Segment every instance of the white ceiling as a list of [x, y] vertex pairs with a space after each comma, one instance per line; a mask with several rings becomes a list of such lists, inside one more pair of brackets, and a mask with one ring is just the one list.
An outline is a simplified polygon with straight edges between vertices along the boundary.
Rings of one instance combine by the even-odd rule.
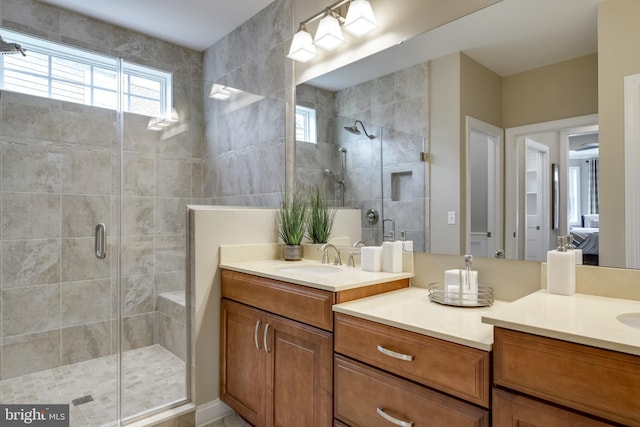
[[274, 0], [39, 0], [42, 2], [52, 4], [109, 23], [129, 29], [198, 51], [204, 51], [272, 2]]
[[[314, 80], [313, 84], [335, 90], [350, 86], [391, 72], [454, 52], [461, 51], [503, 76], [595, 52], [597, 48], [596, 10], [601, 0], [504, 0], [499, 3], [419, 36], [400, 45]], [[274, 0], [39, 0], [199, 51], [205, 50]], [[328, 0], [321, 3], [332, 3]]]
[[604, 0], [504, 0], [498, 3], [418, 36], [404, 43], [312, 80], [311, 84], [331, 90], [339, 90], [432, 59], [438, 58], [451, 53], [461, 51], [498, 74], [504, 76], [596, 52], [597, 48], [597, 5]]

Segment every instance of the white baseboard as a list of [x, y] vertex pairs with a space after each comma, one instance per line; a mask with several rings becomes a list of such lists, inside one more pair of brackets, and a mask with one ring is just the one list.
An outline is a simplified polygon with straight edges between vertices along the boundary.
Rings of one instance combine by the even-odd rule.
[[215, 400], [198, 406], [196, 410], [196, 426], [200, 427], [208, 424], [213, 422], [218, 419], [230, 414], [234, 411], [219, 399]]

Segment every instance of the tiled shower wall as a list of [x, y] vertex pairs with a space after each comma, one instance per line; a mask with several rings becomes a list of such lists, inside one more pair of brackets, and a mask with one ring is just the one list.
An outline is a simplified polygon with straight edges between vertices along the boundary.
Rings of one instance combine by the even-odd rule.
[[[105, 355], [114, 351], [117, 335], [116, 263], [113, 256], [98, 262], [93, 253], [94, 224], [104, 221], [115, 234], [116, 210], [117, 132], [115, 111], [18, 94], [2, 92], [0, 96], [1, 203], [0, 214], [1, 289], [0, 300], [0, 379], [7, 378]], [[174, 104], [180, 116], [180, 124], [163, 133], [147, 131], [148, 117], [126, 114], [124, 119], [123, 242], [123, 279], [122, 283], [123, 345], [125, 350], [153, 344], [157, 334], [155, 327], [157, 293], [185, 289], [184, 207], [188, 203], [200, 203], [202, 195], [202, 109], [201, 54], [33, 0], [0, 0], [3, 27], [84, 48], [173, 73]], [[185, 330], [175, 330], [173, 336], [162, 339], [185, 340]]]
[[[346, 189], [345, 206], [360, 209], [363, 214], [362, 239], [369, 244], [380, 244], [383, 238], [381, 222], [372, 226], [368, 225], [364, 216], [369, 208], [373, 208], [386, 217], [395, 220], [396, 238], [400, 238], [400, 231], [407, 231], [409, 239], [414, 241], [414, 250], [420, 252], [428, 251], [428, 209], [428, 164], [420, 160], [420, 152], [429, 150], [425, 143], [428, 132], [428, 81], [427, 64], [424, 63], [350, 87], [334, 93], [304, 85], [299, 85], [296, 92], [298, 103], [304, 105], [314, 103], [319, 113], [318, 135], [327, 135], [328, 142], [319, 137], [317, 148], [297, 143], [296, 166], [298, 173], [298, 181], [307, 185], [318, 183], [325, 185], [330, 199], [336, 188], [322, 172], [323, 167], [340, 171], [338, 148], [346, 148], [346, 170], [345, 179]], [[344, 130], [344, 126], [352, 126], [355, 120], [363, 121], [368, 133], [376, 136], [372, 141], [363, 134], [354, 135]], [[336, 115], [331, 119], [324, 117], [332, 110]], [[321, 105], [326, 102], [332, 105]]]
[[309, 188], [319, 186], [330, 206], [340, 207], [342, 203], [342, 187], [333, 179], [324, 173], [325, 168], [333, 171], [337, 176], [341, 176], [341, 156], [338, 150], [339, 146], [336, 140], [336, 113], [335, 92], [305, 84], [301, 84], [296, 87], [296, 104], [316, 110], [316, 126], [317, 140], [315, 144], [302, 141], [296, 141], [296, 183]]
[[[290, 97], [293, 76], [291, 61], [286, 59], [288, 44], [292, 34], [292, 0], [276, 0], [210, 48], [204, 54], [203, 72], [204, 76], [205, 141], [203, 159], [205, 204], [273, 207], [278, 205], [285, 185], [285, 102]], [[244, 91], [228, 101], [218, 101], [208, 97], [213, 82]]]

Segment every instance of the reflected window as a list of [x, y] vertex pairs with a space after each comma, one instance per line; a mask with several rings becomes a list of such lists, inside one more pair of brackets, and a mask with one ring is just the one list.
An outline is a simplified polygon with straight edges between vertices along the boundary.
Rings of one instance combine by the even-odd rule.
[[568, 204], [568, 216], [569, 224], [572, 225], [580, 226], [580, 216], [581, 218], [580, 209], [580, 167], [572, 166], [569, 169], [568, 191], [569, 195]]
[[296, 140], [315, 144], [317, 142], [316, 133], [316, 110], [312, 108], [296, 105], [296, 119], [295, 123], [296, 127]]
[[[64, 101], [112, 109], [117, 109], [117, 94], [118, 88], [116, 62], [114, 58], [96, 54], [79, 49], [3, 29], [0, 29], [0, 33], [5, 41], [19, 43], [26, 51], [26, 56], [18, 54], [0, 56], [0, 81], [2, 89]], [[154, 117], [163, 116], [171, 110], [171, 99], [172, 77], [170, 73], [126, 62], [123, 65], [123, 77], [122, 82], [124, 111]]]

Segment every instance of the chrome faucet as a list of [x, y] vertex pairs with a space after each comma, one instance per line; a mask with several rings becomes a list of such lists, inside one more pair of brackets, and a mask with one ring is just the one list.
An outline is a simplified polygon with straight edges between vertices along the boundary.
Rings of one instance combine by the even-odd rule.
[[339, 250], [332, 244], [328, 243], [325, 243], [318, 249], [323, 251], [322, 263], [324, 264], [328, 264], [329, 262], [329, 257], [328, 252], [329, 248], [333, 248], [335, 252], [334, 263], [332, 264], [337, 265], [342, 265], [340, 254]]
[[357, 248], [361, 247], [366, 246], [366, 243], [363, 241], [359, 240], [355, 242], [352, 247]]
[[354, 257], [357, 255], [361, 255], [361, 252], [357, 251], [350, 251], [348, 257], [347, 263], [347, 267], [355, 267], [355, 261]]

